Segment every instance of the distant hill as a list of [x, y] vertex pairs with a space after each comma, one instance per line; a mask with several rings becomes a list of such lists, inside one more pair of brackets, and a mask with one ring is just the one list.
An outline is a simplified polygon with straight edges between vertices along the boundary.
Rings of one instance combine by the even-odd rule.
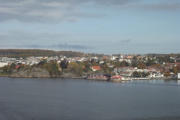
[[33, 49], [0, 49], [0, 57], [22, 57], [37, 56], [59, 56], [61, 55], [69, 57], [77, 57], [75, 56], [81, 57], [85, 55], [84, 53], [71, 51], [57, 51], [49, 50]]

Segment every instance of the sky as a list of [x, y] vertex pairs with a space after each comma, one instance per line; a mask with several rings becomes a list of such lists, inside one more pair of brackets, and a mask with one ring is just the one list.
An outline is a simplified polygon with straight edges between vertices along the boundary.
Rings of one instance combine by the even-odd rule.
[[126, 54], [127, 53], [137, 53], [141, 54], [148, 53], [180, 53], [180, 0], [0, 0], [0, 49], [12, 48], [41, 49], [64, 50], [69, 50], [93, 53], [115, 54], [120, 53]]

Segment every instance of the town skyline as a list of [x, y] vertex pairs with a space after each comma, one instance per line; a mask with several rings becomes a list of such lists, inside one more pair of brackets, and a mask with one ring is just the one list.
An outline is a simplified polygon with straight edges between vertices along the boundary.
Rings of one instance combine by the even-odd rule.
[[23, 77], [40, 77], [73, 78], [77, 78], [99, 80], [105, 80], [109, 81], [109, 80], [118, 82], [125, 81], [141, 79], [179, 79], [180, 75], [179, 70], [180, 72], [180, 54], [164, 54], [130, 55], [125, 55], [121, 54], [117, 55], [92, 54], [86, 54], [78, 52], [66, 51], [61, 51], [39, 50], [17, 50], [0, 50], [0, 76]]

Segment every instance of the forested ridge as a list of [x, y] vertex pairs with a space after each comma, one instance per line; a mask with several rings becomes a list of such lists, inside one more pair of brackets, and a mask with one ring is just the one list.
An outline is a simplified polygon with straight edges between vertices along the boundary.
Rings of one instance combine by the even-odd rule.
[[0, 49], [0, 57], [22, 57], [37, 56], [59, 56], [61, 55], [69, 57], [74, 57], [78, 56], [79, 57], [84, 56], [84, 53], [71, 51], [57, 51], [49, 50], [33, 49]]

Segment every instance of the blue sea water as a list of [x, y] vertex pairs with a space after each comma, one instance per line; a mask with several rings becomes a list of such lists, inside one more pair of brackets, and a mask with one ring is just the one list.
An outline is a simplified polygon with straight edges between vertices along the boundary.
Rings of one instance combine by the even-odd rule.
[[180, 120], [180, 82], [174, 80], [170, 81], [158, 80], [139, 80], [122, 83], [117, 83], [94, 81], [90, 80], [56, 79], [41, 79], [33, 78], [35, 79], [17, 78], [10, 78], [0, 77], [0, 120]]

